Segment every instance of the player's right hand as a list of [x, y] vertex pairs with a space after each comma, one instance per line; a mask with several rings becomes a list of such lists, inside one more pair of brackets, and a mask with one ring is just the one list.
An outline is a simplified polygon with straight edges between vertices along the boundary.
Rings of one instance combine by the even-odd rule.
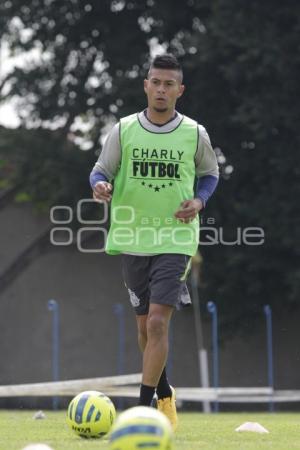
[[112, 190], [112, 186], [109, 182], [103, 181], [101, 181], [96, 183], [93, 190], [93, 196], [94, 200], [99, 201], [100, 200], [108, 202], [111, 201], [112, 196], [111, 194]]

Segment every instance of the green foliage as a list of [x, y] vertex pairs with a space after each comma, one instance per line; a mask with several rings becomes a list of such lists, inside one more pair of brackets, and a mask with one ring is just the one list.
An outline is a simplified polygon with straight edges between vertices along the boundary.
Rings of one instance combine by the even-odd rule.
[[[9, 86], [7, 96], [17, 95], [21, 96], [20, 107], [20, 115], [27, 124], [26, 114], [30, 114], [30, 120], [40, 124], [42, 120], [62, 120], [67, 131], [77, 116], [87, 116], [94, 121], [93, 140], [97, 142], [103, 125], [111, 115], [116, 113], [123, 100], [123, 89], [126, 80], [126, 88], [131, 90], [131, 99], [134, 104], [124, 106], [124, 110], [136, 107], [136, 84], [134, 78], [138, 75], [140, 66], [145, 62], [148, 55], [148, 47], [145, 33], [139, 24], [139, 19], [146, 6], [146, 1], [122, 2], [105, 0], [100, 2], [96, 0], [90, 2], [81, 0], [40, 2], [31, 0], [25, 4], [19, 1], [2, 3], [0, 7], [0, 28], [1, 32], [15, 54], [34, 49], [42, 54], [40, 62], [28, 64], [24, 70], [16, 69], [3, 85]], [[24, 35], [24, 28], [30, 30], [28, 35]]]
[[46, 129], [34, 130], [19, 129], [13, 130], [0, 129], [0, 154], [10, 168], [9, 176], [10, 184], [19, 188], [15, 198], [18, 201], [32, 201], [41, 209], [48, 211], [50, 206], [58, 204], [76, 205], [79, 198], [90, 197], [91, 193], [88, 181], [90, 168], [94, 161], [94, 156], [89, 152], [83, 152], [72, 143], [62, 138], [59, 134]]
[[[265, 243], [261, 246], [236, 246], [204, 247], [203, 253], [206, 264], [204, 268], [204, 278], [207, 284], [203, 295], [217, 300], [222, 321], [231, 320], [232, 331], [238, 326], [253, 328], [257, 314], [262, 315], [262, 306], [267, 303], [279, 310], [283, 307], [292, 308], [299, 302], [299, 279], [296, 262], [299, 258], [299, 197], [300, 193], [297, 154], [300, 142], [296, 124], [300, 106], [292, 99], [300, 94], [297, 79], [300, 63], [297, 32], [299, 28], [299, 4], [293, 2], [282, 3], [259, 2], [221, 1], [214, 2], [214, 11], [207, 25], [206, 48], [211, 50], [202, 54], [203, 58], [207, 57], [206, 71], [214, 68], [218, 80], [209, 72], [209, 78], [201, 78], [199, 96], [205, 105], [213, 105], [212, 110], [208, 108], [209, 129], [216, 144], [220, 145], [235, 170], [229, 180], [221, 182], [216, 195], [207, 210], [207, 215], [215, 217], [217, 226], [223, 227], [225, 235], [234, 239], [238, 227], [262, 227], [265, 233]], [[213, 83], [213, 89], [208, 89], [207, 80]]]
[[15, 197], [15, 201], [18, 203], [24, 203], [32, 201], [32, 199], [28, 193], [26, 192], [18, 192]]

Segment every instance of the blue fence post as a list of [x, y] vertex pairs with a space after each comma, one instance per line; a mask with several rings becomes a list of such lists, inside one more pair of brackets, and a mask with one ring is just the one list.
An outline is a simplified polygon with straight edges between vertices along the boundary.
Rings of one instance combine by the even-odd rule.
[[[264, 308], [264, 312], [266, 317], [267, 340], [267, 349], [268, 371], [268, 386], [272, 388], [273, 390], [274, 386], [274, 378], [273, 355], [273, 346], [272, 323], [272, 311], [270, 306], [265, 304]], [[274, 402], [272, 398], [271, 397], [269, 404], [269, 410], [270, 412], [274, 412]]]
[[[59, 348], [60, 344], [59, 339], [59, 306], [56, 300], [52, 299], [48, 301], [48, 310], [53, 313], [52, 326], [52, 376], [54, 382], [59, 380]], [[58, 397], [54, 397], [52, 402], [54, 410], [58, 409], [59, 402]]]
[[[125, 344], [125, 326], [124, 309], [124, 305], [120, 303], [115, 303], [113, 306], [113, 311], [117, 318], [118, 322], [118, 341], [117, 364], [117, 374], [121, 376], [124, 372], [124, 366]], [[117, 403], [117, 407], [120, 409], [123, 409], [124, 403], [121, 398]]]
[[[207, 303], [207, 308], [208, 312], [212, 315], [212, 348], [213, 370], [213, 386], [216, 390], [219, 386], [219, 367], [218, 344], [218, 326], [217, 307], [214, 302], [211, 301]], [[219, 402], [215, 401], [213, 404], [214, 408], [213, 407], [214, 412], [219, 412]]]

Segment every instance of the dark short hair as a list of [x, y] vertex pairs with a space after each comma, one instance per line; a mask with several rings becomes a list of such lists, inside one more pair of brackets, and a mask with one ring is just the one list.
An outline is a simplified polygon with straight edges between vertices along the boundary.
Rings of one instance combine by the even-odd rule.
[[148, 74], [149, 77], [149, 73], [152, 68], [163, 69], [175, 70], [179, 72], [181, 76], [181, 78], [183, 77], [183, 73], [182, 68], [179, 62], [176, 57], [172, 54], [165, 53], [167, 54], [164, 54], [156, 55], [152, 61], [151, 62]]

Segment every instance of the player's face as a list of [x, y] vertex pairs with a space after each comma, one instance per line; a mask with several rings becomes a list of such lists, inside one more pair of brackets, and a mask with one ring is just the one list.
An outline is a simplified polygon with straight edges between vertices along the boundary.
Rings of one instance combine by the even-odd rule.
[[175, 70], [151, 68], [148, 78], [144, 80], [144, 89], [148, 99], [148, 106], [155, 111], [163, 113], [174, 110], [177, 100], [182, 94], [184, 90], [184, 85], [182, 85], [181, 74]]

